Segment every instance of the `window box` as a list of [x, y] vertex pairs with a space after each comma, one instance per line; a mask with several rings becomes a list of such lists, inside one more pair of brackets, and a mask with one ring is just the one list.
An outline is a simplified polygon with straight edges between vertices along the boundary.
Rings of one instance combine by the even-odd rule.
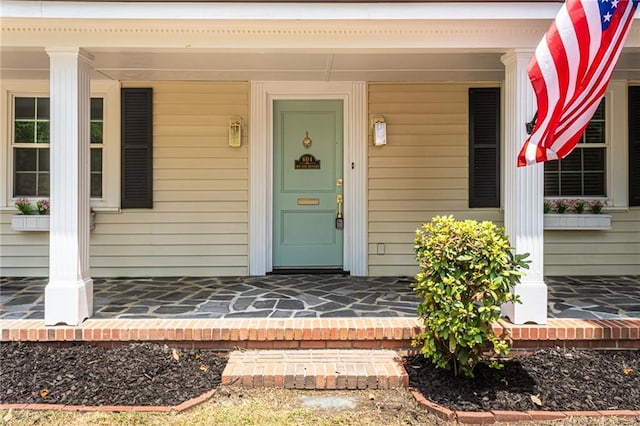
[[607, 214], [575, 214], [571, 213], [557, 214], [548, 213], [544, 215], [544, 230], [611, 230], [611, 215]]
[[[13, 231], [49, 231], [50, 227], [50, 215], [26, 215], [18, 214], [12, 216], [11, 226]], [[91, 211], [90, 220], [90, 228], [92, 231], [95, 227], [95, 221], [96, 213]]]

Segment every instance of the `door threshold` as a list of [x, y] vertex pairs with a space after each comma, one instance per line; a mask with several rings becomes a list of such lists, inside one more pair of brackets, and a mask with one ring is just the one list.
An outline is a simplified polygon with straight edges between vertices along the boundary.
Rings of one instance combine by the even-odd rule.
[[325, 267], [274, 267], [272, 272], [268, 272], [267, 275], [275, 274], [282, 275], [304, 274], [317, 275], [340, 275], [349, 276], [350, 272], [345, 270], [341, 268]]

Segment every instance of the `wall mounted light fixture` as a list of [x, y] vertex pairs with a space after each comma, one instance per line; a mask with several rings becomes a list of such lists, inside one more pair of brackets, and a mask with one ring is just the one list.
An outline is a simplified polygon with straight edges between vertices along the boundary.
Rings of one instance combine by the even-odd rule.
[[235, 117], [229, 120], [229, 138], [228, 142], [230, 147], [241, 147], [242, 119], [239, 117]]
[[386, 125], [384, 117], [380, 116], [376, 116], [372, 118], [373, 134], [373, 142], [375, 146], [379, 146], [386, 145], [387, 141], [386, 132]]

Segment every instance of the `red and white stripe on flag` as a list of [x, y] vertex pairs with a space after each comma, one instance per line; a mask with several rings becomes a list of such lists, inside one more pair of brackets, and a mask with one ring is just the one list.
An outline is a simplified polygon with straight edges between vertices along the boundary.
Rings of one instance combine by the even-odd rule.
[[536, 95], [538, 111], [535, 127], [523, 146], [518, 157], [518, 167], [563, 158], [569, 154], [579, 141], [605, 92], [632, 23], [639, 0], [567, 0], [558, 13], [554, 21], [537, 47], [528, 68], [528, 75]]

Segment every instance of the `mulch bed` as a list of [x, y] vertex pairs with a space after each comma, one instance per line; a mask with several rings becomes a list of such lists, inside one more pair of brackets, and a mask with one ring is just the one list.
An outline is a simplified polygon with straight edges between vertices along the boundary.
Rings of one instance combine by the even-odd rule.
[[603, 352], [599, 351], [562, 349], [558, 348], [542, 350], [507, 361], [503, 370], [492, 369], [482, 364], [476, 367], [475, 378], [455, 377], [450, 370], [437, 369], [420, 355], [407, 357], [405, 367], [409, 375], [411, 386], [420, 390], [424, 397], [433, 402], [455, 411], [512, 410], [518, 411], [533, 410], [572, 411], [607, 410], [640, 410], [640, 351]]
[[[85, 345], [63, 348], [34, 344], [2, 342], [0, 346], [0, 403], [35, 403], [96, 406], [109, 405], [174, 406], [217, 387], [228, 358], [206, 350], [173, 349], [166, 345], [147, 343], [134, 343], [110, 349]], [[409, 375], [411, 386], [420, 390], [427, 399], [453, 410], [473, 411], [496, 410], [550, 410], [557, 411], [610, 410], [640, 410], [640, 351], [609, 352], [547, 349], [506, 361], [504, 369], [498, 371], [479, 364], [474, 379], [453, 376], [451, 371], [436, 369], [420, 355], [407, 357], [405, 367]]]
[[64, 348], [12, 342], [1, 342], [0, 347], [0, 403], [27, 403], [101, 406], [106, 405], [174, 406], [218, 387], [227, 359], [207, 350], [173, 349], [165, 345], [146, 343], [137, 343], [109, 349], [87, 345], [81, 345]]

